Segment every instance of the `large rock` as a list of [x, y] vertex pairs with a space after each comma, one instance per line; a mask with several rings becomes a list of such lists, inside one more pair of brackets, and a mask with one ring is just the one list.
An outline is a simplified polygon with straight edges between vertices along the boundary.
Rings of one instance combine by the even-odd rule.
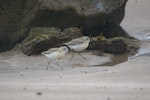
[[23, 15], [25, 8], [25, 1], [27, 0], [1, 0], [0, 3], [0, 51], [4, 51], [8, 49], [12, 48], [13, 45], [22, 37], [23, 33], [20, 32], [22, 19], [24, 18], [24, 13]]
[[128, 36], [126, 32], [119, 25], [122, 20], [124, 16], [124, 11], [127, 0], [1, 0], [0, 3], [0, 51], [3, 51], [12, 48], [15, 43], [21, 41], [28, 36], [29, 32], [30, 29], [34, 27], [57, 27], [61, 29], [62, 30], [69, 27], [79, 27], [81, 28], [84, 35], [96, 35], [102, 32], [104, 33], [106, 37], [124, 36]]

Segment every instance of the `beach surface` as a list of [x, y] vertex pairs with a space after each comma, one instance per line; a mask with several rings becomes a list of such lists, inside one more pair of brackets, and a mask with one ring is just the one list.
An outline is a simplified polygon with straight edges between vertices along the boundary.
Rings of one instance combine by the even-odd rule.
[[[116, 63], [112, 66], [98, 66], [100, 65], [112, 61], [111, 56], [114, 55], [106, 54], [99, 56], [91, 52], [82, 52], [83, 56], [87, 58], [86, 60], [81, 58], [78, 54], [74, 54], [74, 58], [70, 62], [71, 54], [67, 54], [59, 63], [64, 69], [62, 70], [57, 66], [55, 61], [49, 64], [53, 67], [49, 67], [49, 70], [46, 70], [48, 59], [42, 55], [31, 56], [27, 56], [17, 51], [11, 51], [0, 53], [0, 100], [150, 100], [150, 11], [149, 13], [150, 5], [150, 0], [129, 0], [126, 7], [126, 14], [124, 19], [121, 25], [130, 35], [141, 40], [141, 47], [137, 53], [137, 55], [142, 55], [135, 57], [129, 57], [132, 59], [126, 59], [124, 62]], [[121, 56], [120, 59], [124, 59], [125, 56]]]

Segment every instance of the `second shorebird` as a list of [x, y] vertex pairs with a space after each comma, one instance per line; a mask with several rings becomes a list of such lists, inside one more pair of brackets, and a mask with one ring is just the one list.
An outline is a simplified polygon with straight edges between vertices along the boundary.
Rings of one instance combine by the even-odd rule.
[[62, 69], [64, 69], [59, 65], [58, 60], [62, 59], [62, 57], [64, 57], [67, 52], [68, 54], [69, 49], [68, 51], [68, 47], [64, 46], [59, 47], [61, 48], [52, 48], [46, 51], [41, 53], [42, 54], [48, 58], [50, 59], [48, 63], [47, 70], [48, 70], [49, 65], [51, 61], [52, 60], [56, 60], [57, 61], [57, 65]]
[[[74, 39], [64, 44], [67, 46], [71, 49], [71, 51], [79, 52], [79, 54], [82, 58], [87, 59], [81, 55], [80, 52], [85, 50], [88, 46], [90, 41], [90, 38], [87, 36], [82, 36], [84, 37]], [[73, 58], [73, 54], [72, 52], [72, 56], [70, 60]]]

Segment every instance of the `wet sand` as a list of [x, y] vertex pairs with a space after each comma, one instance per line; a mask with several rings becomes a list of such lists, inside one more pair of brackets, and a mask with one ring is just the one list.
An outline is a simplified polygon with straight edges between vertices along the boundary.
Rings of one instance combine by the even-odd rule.
[[[72, 61], [69, 61], [71, 55], [69, 54], [63, 59], [58, 63], [65, 69], [61, 70], [58, 66], [57, 67], [55, 62], [50, 63], [53, 68], [46, 70], [48, 59], [42, 55], [32, 56], [27, 56], [19, 52], [15, 51], [9, 51], [11, 52], [1, 53], [0, 56], [0, 100], [149, 100], [150, 98], [150, 56], [146, 55], [147, 54], [135, 57], [127, 61], [128, 55], [119, 56], [118, 58], [124, 58], [124, 63], [123, 61], [119, 64], [112, 66], [113, 65], [107, 66], [105, 65], [101, 66], [97, 66], [107, 62], [111, 62], [111, 58], [113, 55], [106, 54], [103, 56], [98, 56], [90, 52], [83, 53], [87, 60], [82, 59], [79, 55], [75, 55]], [[127, 4], [126, 11], [126, 15], [121, 25], [131, 35], [143, 41], [140, 49], [138, 54], [150, 53], [150, 39], [147, 39], [148, 36], [150, 36], [150, 15], [149, 11], [150, 7], [150, 0], [129, 0]]]

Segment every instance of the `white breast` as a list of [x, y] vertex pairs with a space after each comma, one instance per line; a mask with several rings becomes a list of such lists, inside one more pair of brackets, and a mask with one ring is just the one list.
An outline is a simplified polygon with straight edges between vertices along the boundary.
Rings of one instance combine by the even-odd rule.
[[50, 59], [57, 59], [58, 52], [52, 52], [54, 53], [46, 54], [45, 56]]

